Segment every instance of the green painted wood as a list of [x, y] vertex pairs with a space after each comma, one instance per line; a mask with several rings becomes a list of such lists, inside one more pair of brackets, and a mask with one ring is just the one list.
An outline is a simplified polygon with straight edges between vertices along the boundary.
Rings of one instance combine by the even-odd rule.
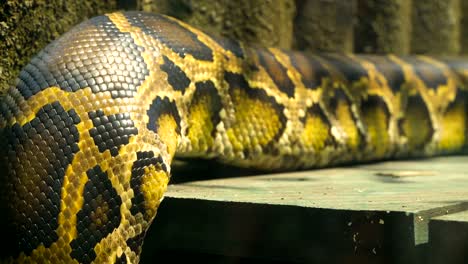
[[430, 220], [429, 227], [429, 234], [430, 262], [431, 264], [442, 263], [468, 263], [468, 210], [460, 212], [436, 217]]
[[[175, 166], [173, 180], [184, 178], [179, 184], [171, 185], [144, 246], [149, 249], [143, 259], [148, 259], [164, 250], [172, 250], [259, 259], [321, 263], [341, 263], [345, 262], [368, 263], [427, 263], [428, 222], [432, 217], [468, 210], [468, 204], [464, 202], [468, 196], [468, 157], [442, 157], [423, 160], [383, 162], [365, 165], [296, 172], [258, 175], [258, 172], [240, 170], [232, 173], [230, 168], [216, 166], [210, 163], [191, 163], [189, 167]], [[255, 176], [241, 177], [245, 174], [251, 175], [256, 172]]]
[[306, 171], [252, 176], [191, 182], [170, 186], [166, 196], [175, 198], [194, 199], [235, 202], [249, 202], [265, 204], [299, 206], [303, 207], [356, 210], [396, 211], [403, 212], [416, 213], [436, 208], [454, 205], [468, 197], [468, 157], [444, 157], [417, 161], [405, 161], [385, 162], [367, 165]]
[[459, 222], [468, 225], [468, 211], [462, 211], [456, 213], [444, 215], [442, 216], [435, 217], [430, 221], [445, 222], [449, 223], [454, 222]]

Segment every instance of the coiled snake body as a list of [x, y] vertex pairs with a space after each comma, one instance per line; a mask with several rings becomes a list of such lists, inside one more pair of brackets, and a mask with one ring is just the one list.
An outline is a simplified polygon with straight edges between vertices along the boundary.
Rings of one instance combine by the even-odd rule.
[[347, 162], [429, 155], [461, 151], [466, 144], [466, 80], [468, 65], [464, 60], [438, 60], [428, 57], [367, 56], [326, 54], [311, 56], [274, 49], [253, 49], [235, 41], [211, 37], [181, 22], [165, 16], [134, 12], [108, 14], [84, 22], [45, 48], [21, 72], [16, 84], [3, 98], [0, 105], [1, 150], [6, 172], [2, 184], [2, 204], [12, 231], [10, 261], [31, 263], [49, 261], [56, 263], [137, 263], [145, 233], [155, 215], [169, 180], [171, 162], [174, 156], [214, 158], [230, 164], [268, 169], [312, 168]]

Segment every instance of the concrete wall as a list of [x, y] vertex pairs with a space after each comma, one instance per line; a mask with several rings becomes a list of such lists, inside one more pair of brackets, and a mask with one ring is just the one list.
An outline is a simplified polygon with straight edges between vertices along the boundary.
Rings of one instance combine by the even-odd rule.
[[12, 83], [20, 68], [24, 66], [30, 58], [48, 43], [79, 22], [92, 16], [120, 9], [134, 9], [167, 14], [183, 20], [210, 33], [238, 39], [255, 45], [280, 47], [286, 49], [295, 49], [311, 52], [342, 52], [375, 53], [455, 55], [468, 53], [468, 1], [458, 0], [427, 0], [423, 1], [411, 0], [244, 0], [84, 0], [77, 1], [68, 0], [9, 0], [0, 2], [0, 92]]
[[74, 25], [90, 17], [117, 9], [117, 0], [34, 0], [27, 1], [17, 0], [2, 0], [0, 3], [0, 91], [4, 91], [13, 81], [19, 71], [30, 59], [36, 53], [51, 41], [59, 36], [68, 30]]

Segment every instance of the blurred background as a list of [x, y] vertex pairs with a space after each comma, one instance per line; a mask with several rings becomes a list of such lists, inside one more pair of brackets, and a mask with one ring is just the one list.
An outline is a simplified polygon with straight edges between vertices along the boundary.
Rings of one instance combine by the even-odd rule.
[[0, 5], [0, 90], [4, 90], [30, 58], [48, 43], [79, 22], [96, 15], [117, 10], [140, 10], [167, 14], [187, 22], [212, 34], [225, 36], [260, 45], [302, 50], [309, 52], [325, 51], [340, 52], [414, 54], [451, 55], [466, 54], [468, 50], [468, 1], [458, 0], [427, 0], [423, 1], [411, 0], [248, 0], [65, 0], [1, 0]]

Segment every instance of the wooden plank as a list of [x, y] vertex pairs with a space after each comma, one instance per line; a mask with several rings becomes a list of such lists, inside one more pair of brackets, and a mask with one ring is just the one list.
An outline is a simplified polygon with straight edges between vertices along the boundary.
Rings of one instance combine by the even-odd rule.
[[435, 223], [436, 222], [447, 222], [445, 223], [459, 222], [459, 223], [468, 225], [468, 211], [463, 211], [455, 213], [436, 217], [435, 217], [431, 219], [431, 222]]
[[[292, 206], [272, 206], [254, 203], [231, 203], [200, 200], [168, 198], [160, 209], [159, 214], [150, 230], [144, 246], [142, 263], [152, 263], [156, 257], [161, 257], [161, 251], [194, 252], [201, 252], [215, 255], [244, 257], [245, 258], [295, 262], [320, 263], [382, 263], [387, 259], [392, 263], [416, 263], [417, 253], [410, 235], [398, 235], [407, 232], [406, 228], [411, 227], [412, 217], [401, 213], [389, 214], [385, 212], [355, 211], [320, 209], [310, 209]], [[390, 243], [393, 239], [398, 240], [396, 244]], [[399, 261], [407, 258], [407, 262]], [[409, 251], [409, 245], [413, 245]]]
[[439, 263], [468, 263], [468, 211], [462, 211], [462, 212], [436, 217], [430, 220], [429, 227], [429, 231], [430, 263], [434, 264]]
[[[254, 176], [192, 181], [170, 186], [168, 192], [145, 244], [146, 252], [143, 259], [151, 259], [154, 254], [166, 250], [181, 250], [229, 256], [235, 256], [285, 261], [341, 263], [351, 261], [362, 263], [416, 263], [425, 263], [428, 237], [428, 223], [430, 218], [468, 209], [468, 204], [464, 202], [468, 196], [468, 157], [443, 157], [424, 160], [384, 162], [366, 165]], [[209, 168], [201, 168], [201, 173], [217, 170], [209, 164]], [[196, 174], [197, 169], [191, 168], [187, 173]]]
[[392, 161], [366, 165], [306, 171], [253, 176], [190, 182], [171, 186], [167, 193], [167, 197], [190, 199], [203, 199], [217, 201], [265, 203], [275, 205], [287, 205], [304, 207], [355, 210], [394, 211], [414, 213], [440, 207], [456, 204], [454, 201], [462, 200], [468, 196], [468, 182], [466, 178], [468, 168], [467, 157], [441, 157], [431, 159], [415, 161]]

